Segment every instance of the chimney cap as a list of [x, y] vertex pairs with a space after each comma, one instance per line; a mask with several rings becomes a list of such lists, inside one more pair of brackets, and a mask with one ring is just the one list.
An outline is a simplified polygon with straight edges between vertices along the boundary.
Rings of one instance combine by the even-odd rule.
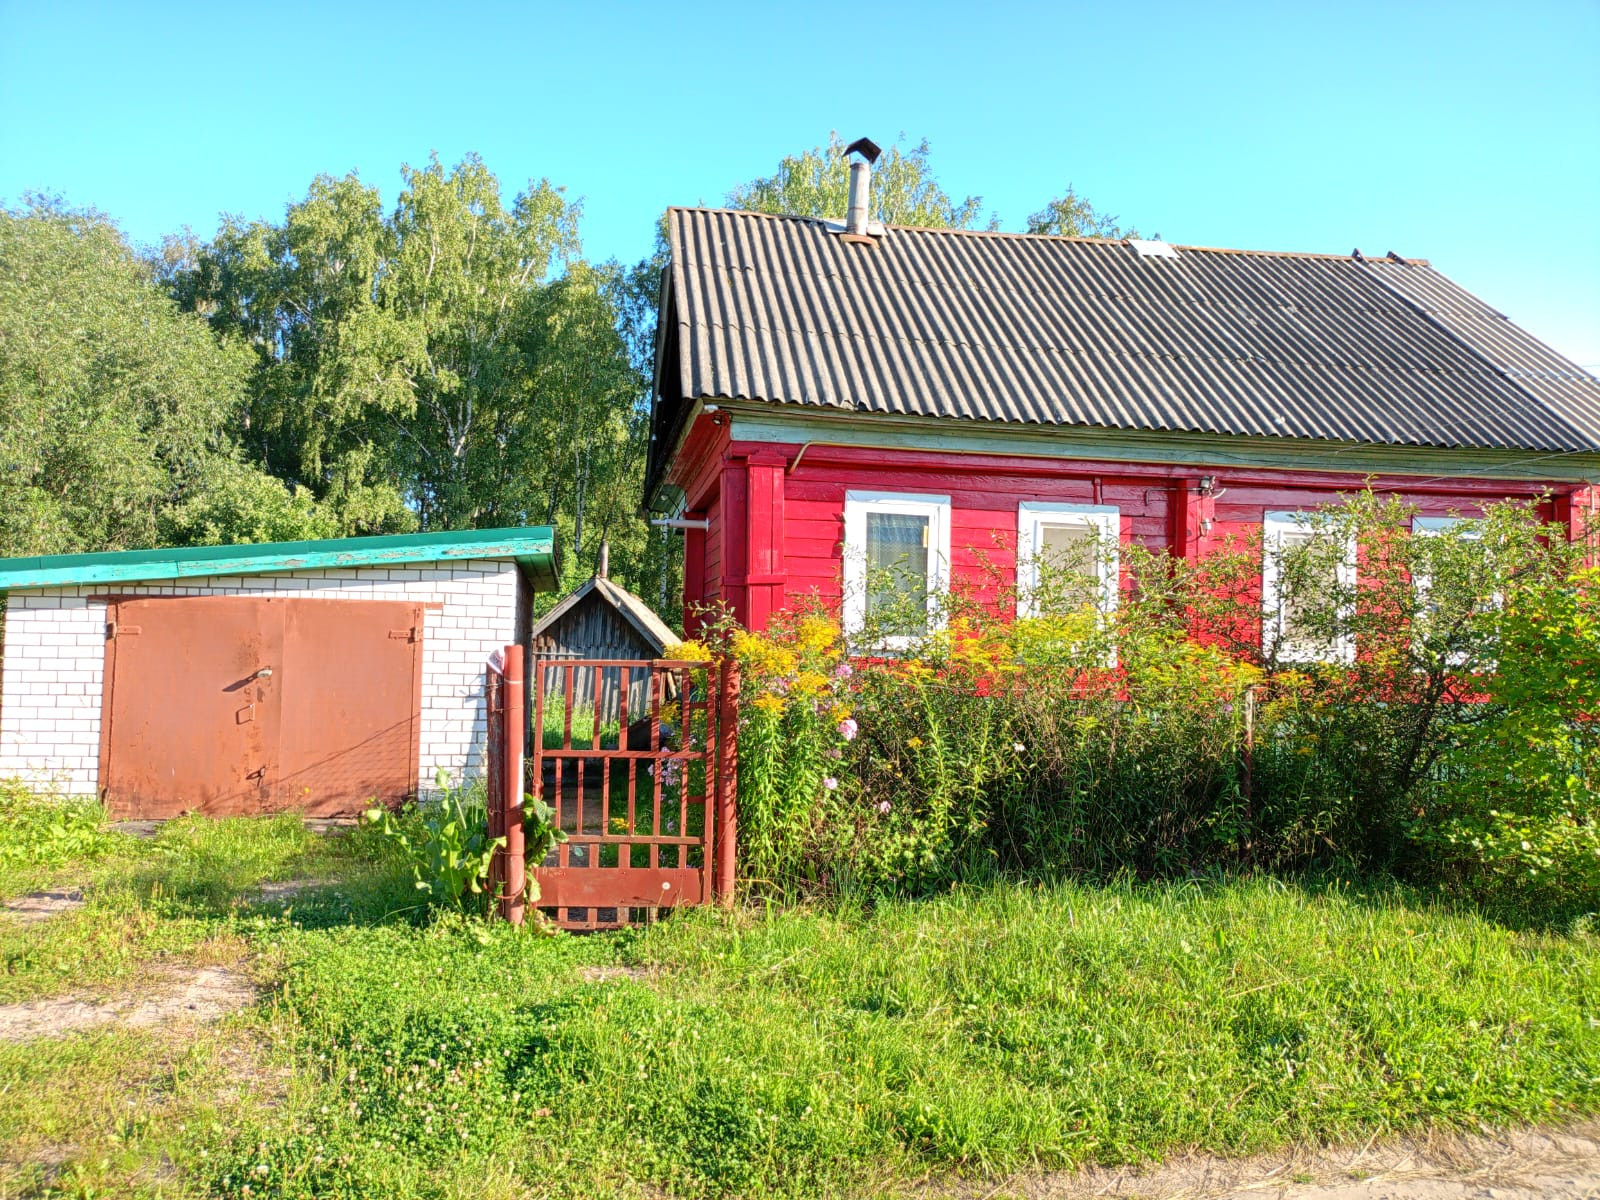
[[881, 148], [868, 138], [862, 137], [851, 143], [845, 150], [846, 156], [858, 152], [865, 158], [868, 163], [874, 163], [882, 153]]

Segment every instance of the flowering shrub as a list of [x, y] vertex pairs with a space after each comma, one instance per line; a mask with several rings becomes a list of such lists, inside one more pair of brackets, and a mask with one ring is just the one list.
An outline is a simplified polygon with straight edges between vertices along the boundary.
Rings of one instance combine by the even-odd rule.
[[[745, 681], [740, 754], [741, 869], [752, 889], [783, 897], [842, 891], [924, 890], [991, 869], [1171, 873], [1229, 864], [1288, 869], [1331, 857], [1438, 878], [1489, 900], [1506, 890], [1491, 880], [1570, 877], [1588, 907], [1597, 907], [1595, 732], [1600, 699], [1569, 679], [1595, 680], [1595, 572], [1575, 572], [1578, 554], [1522, 507], [1502, 506], [1441, 536], [1415, 536], [1406, 506], [1365, 492], [1315, 515], [1315, 536], [1281, 556], [1278, 584], [1301, 643], [1328, 648], [1320, 662], [1261, 639], [1261, 542], [1230, 542], [1195, 563], [1124, 545], [1121, 594], [1114, 612], [1029, 602], [1022, 619], [1000, 581], [945, 597], [930, 630], [908, 640], [901, 620], [891, 641], [869, 628], [844, 639], [834, 610], [820, 604], [777, 617], [763, 635], [726, 627], [710, 636], [741, 662]], [[1347, 547], [1356, 547], [1358, 572], [1336, 569]]]
[[820, 840], [835, 833], [825, 813], [834, 811], [845, 747], [855, 738], [858, 727], [851, 708], [851, 668], [837, 626], [817, 615], [781, 616], [767, 637], [735, 629], [727, 641], [745, 676], [740, 736], [739, 771], [740, 855], [742, 873], [759, 886], [786, 893], [823, 884], [811, 867], [832, 856], [823, 853]]

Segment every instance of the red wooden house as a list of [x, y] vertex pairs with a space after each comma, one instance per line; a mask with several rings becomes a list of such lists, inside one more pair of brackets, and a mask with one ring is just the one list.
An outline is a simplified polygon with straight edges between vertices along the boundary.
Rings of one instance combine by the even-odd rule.
[[[889, 227], [865, 221], [867, 164], [853, 163], [853, 216], [844, 223], [697, 208], [669, 212], [670, 265], [663, 282], [646, 506], [685, 530], [684, 611], [720, 601], [750, 628], [762, 628], [774, 611], [812, 593], [837, 600], [864, 568], [897, 555], [924, 573], [931, 592], [957, 578], [1018, 571], [1055, 543], [1094, 530], [1194, 557], [1231, 533], [1293, 538], [1306, 511], [1371, 481], [1418, 504], [1426, 526], [1506, 497], [1534, 500], [1575, 533], [1600, 504], [1600, 382], [1419, 259], [1220, 250], [1158, 243]], [[845, 600], [846, 624], [860, 619], [861, 600]], [[1105, 595], [1116, 602], [1114, 564]]]

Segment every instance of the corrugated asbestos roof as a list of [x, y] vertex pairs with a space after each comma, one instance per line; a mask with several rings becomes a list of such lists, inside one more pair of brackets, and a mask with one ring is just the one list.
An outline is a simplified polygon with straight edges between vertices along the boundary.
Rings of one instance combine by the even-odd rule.
[[673, 209], [669, 214], [672, 301], [681, 396], [819, 405], [866, 412], [1119, 429], [1306, 438], [1378, 444], [1564, 452], [1600, 452], [1600, 382], [1424, 263], [1179, 247], [1177, 258], [1144, 257], [1125, 242], [891, 227], [872, 247], [844, 243], [816, 220], [710, 209]]

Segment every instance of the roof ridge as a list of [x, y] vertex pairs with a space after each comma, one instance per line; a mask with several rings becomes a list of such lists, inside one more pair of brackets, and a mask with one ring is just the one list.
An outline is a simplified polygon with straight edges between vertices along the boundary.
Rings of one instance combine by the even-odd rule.
[[[885, 229], [948, 236], [1013, 239], [1033, 241], [1127, 246], [1131, 241], [1152, 239], [1112, 238], [1027, 232], [1023, 231], [964, 229], [951, 227], [923, 226], [884, 222]], [[1357, 260], [1348, 254], [1322, 252], [1237, 248], [1178, 243], [1164, 243], [1176, 250], [1194, 253], [1221, 254], [1353, 262], [1364, 261], [1369, 265], [1399, 266], [1388, 258]], [[669, 207], [668, 212], [717, 214], [774, 221], [790, 221], [816, 224], [839, 223], [833, 219], [799, 214], [782, 214], [727, 207], [676, 205]], [[1432, 266], [1427, 258], [1407, 257], [1405, 265]]]

